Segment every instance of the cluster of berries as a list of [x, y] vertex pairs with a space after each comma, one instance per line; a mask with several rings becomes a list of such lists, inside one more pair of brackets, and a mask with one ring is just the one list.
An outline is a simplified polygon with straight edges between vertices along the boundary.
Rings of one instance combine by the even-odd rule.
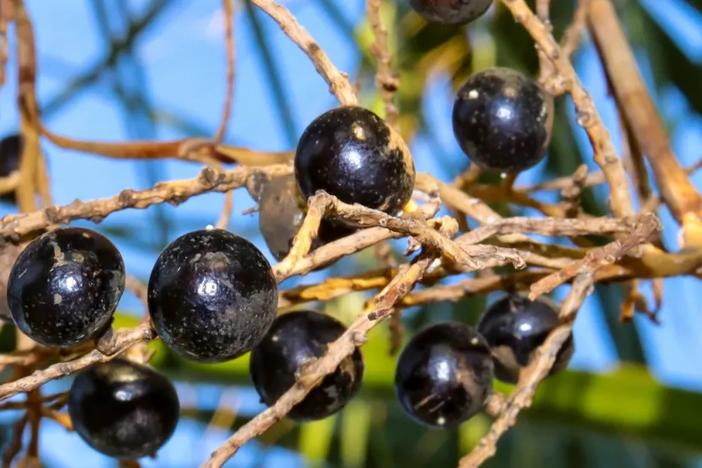
[[[346, 332], [343, 325], [331, 317], [311, 311], [297, 311], [276, 317], [278, 295], [276, 280], [264, 255], [250, 241], [222, 229], [193, 231], [176, 239], [163, 250], [153, 268], [148, 287], [148, 305], [153, 326], [166, 346], [185, 358], [206, 362], [228, 361], [251, 351], [250, 371], [253, 383], [265, 404], [273, 404], [295, 381], [303, 365], [325, 353], [328, 345]], [[549, 303], [510, 295], [494, 304], [484, 314], [476, 330], [460, 323], [442, 323], [428, 327], [413, 337], [400, 355], [395, 379], [397, 394], [403, 408], [420, 422], [450, 428], [471, 417], [481, 408], [490, 392], [493, 376], [513, 383], [534, 352], [558, 322], [557, 312]], [[403, 139], [376, 114], [360, 107], [349, 106], [328, 111], [313, 121], [302, 134], [297, 147], [294, 176], [267, 181], [260, 196], [260, 228], [271, 252], [278, 259], [285, 257], [302, 222], [307, 199], [321, 189], [341, 199], [398, 216], [411, 197], [416, 176], [412, 157]], [[107, 238], [92, 230], [68, 227], [50, 231], [32, 241], [16, 260], [8, 282], [8, 303], [11, 316], [19, 329], [41, 345], [68, 348], [100, 337], [110, 326], [125, 285], [125, 266], [119, 251]], [[135, 458], [153, 453], [170, 437], [178, 421], [179, 402], [173, 385], [163, 376], [146, 366], [119, 359], [86, 369], [75, 379], [70, 391], [69, 412], [77, 432], [95, 449], [118, 458]], [[536, 83], [513, 70], [497, 68], [474, 74], [459, 91], [453, 109], [453, 129], [458, 143], [471, 160], [483, 167], [504, 172], [516, 172], [532, 166], [542, 159], [550, 138], [553, 115], [552, 99]], [[364, 365], [358, 349], [289, 413], [298, 420], [323, 418], [341, 409], [360, 389]], [[411, 5], [428, 20], [449, 23], [470, 21], [485, 12], [491, 0], [410, 0]], [[17, 135], [1, 140], [0, 177], [18, 169], [22, 143]], [[324, 220], [318, 242], [330, 242], [353, 231], [354, 226]], [[566, 366], [573, 349], [572, 338], [562, 347], [554, 371]]]

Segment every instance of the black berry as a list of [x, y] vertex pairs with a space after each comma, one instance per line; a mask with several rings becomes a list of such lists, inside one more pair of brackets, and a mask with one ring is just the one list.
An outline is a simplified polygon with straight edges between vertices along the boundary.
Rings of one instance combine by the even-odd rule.
[[109, 240], [97, 232], [81, 228], [62, 228], [44, 234], [30, 243], [17, 259], [11, 271], [8, 283], [8, 304], [12, 318], [21, 331], [37, 342], [49, 346], [69, 346], [77, 344], [96, 336], [110, 324], [112, 316], [124, 289], [124, 264], [120, 253]]
[[307, 127], [299, 140], [295, 157], [295, 173], [300, 189], [305, 197], [309, 197], [319, 190], [323, 190], [347, 203], [357, 203], [395, 215], [410, 199], [414, 184], [415, 170], [410, 152], [401, 137], [373, 112], [359, 107], [340, 107], [322, 114]]
[[[23, 147], [23, 138], [18, 134], [12, 134], [0, 140], [0, 177], [7, 177], [13, 172], [19, 170], [20, 160]], [[11, 203], [15, 203], [15, 193], [13, 191], [0, 195], [0, 199]]]
[[[558, 314], [553, 306], [541, 300], [531, 301], [524, 297], [516, 295], [509, 295], [490, 306], [480, 319], [478, 330], [485, 338], [492, 350], [495, 367], [495, 374], [498, 379], [508, 382], [515, 383], [519, 376], [520, 369], [528, 364], [533, 353], [544, 341], [548, 335], [558, 325]], [[551, 373], [564, 369], [568, 364], [574, 350], [572, 335], [564, 344], [558, 354]]]
[[413, 9], [428, 21], [445, 24], [458, 24], [472, 21], [484, 14], [492, 2], [492, 0], [408, 0]]
[[223, 361], [235, 358], [251, 350], [265, 334], [276, 315], [277, 299], [277, 286], [269, 264], [261, 252], [250, 242], [225, 230], [215, 229], [196, 231], [183, 235], [168, 245], [160, 255], [152, 271], [148, 288], [149, 310], [156, 330], [166, 345], [185, 357], [201, 361]]
[[551, 136], [553, 120], [553, 99], [537, 83], [518, 72], [507, 68], [493, 68], [474, 74], [458, 92], [453, 109], [453, 126], [454, 134], [460, 146], [473, 162], [485, 168], [503, 172], [519, 172], [536, 164], [543, 158]]
[[82, 372], [75, 378], [69, 393], [68, 410], [75, 430], [91, 447], [109, 456], [128, 459], [134, 459], [148, 455], [153, 455], [171, 436], [177, 424], [179, 415], [179, 402], [175, 389], [167, 378], [147, 367], [124, 360], [117, 359], [106, 363], [99, 364]]
[[409, 415], [421, 422], [431, 426], [450, 428], [456, 426], [470, 418], [481, 409], [491, 389], [493, 366], [488, 347], [481, 336], [472, 328], [462, 324], [450, 322], [433, 325], [426, 328], [413, 337], [402, 352], [397, 365], [395, 381], [397, 395], [402, 406]]
[[[343, 325], [329, 316], [314, 312], [302, 311], [285, 314], [277, 318], [264, 338], [251, 354], [250, 371], [254, 385], [265, 404], [271, 405], [295, 383], [297, 374], [305, 363], [319, 357], [326, 351], [327, 345], [341, 336], [345, 330]], [[364, 368], [361, 353], [357, 348], [352, 355], [345, 358], [336, 370], [330, 374], [299, 403], [289, 413], [290, 417], [297, 420], [320, 419], [339, 411], [360, 389]]]

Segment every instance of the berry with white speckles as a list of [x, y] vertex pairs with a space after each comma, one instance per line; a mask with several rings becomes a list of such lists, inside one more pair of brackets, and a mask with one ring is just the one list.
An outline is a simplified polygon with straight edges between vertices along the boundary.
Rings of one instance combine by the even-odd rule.
[[47, 346], [71, 346], [89, 340], [104, 330], [110, 323], [118, 302], [124, 290], [124, 263], [118, 250], [107, 238], [94, 231], [81, 228], [61, 228], [44, 234], [32, 241], [18, 257], [11, 271], [8, 283], [7, 299], [12, 318], [21, 331], [37, 342]]
[[493, 0], [409, 0], [411, 7], [427, 20], [431, 22], [446, 24], [459, 24], [472, 21], [483, 15], [487, 11]]
[[397, 214], [410, 199], [414, 185], [415, 169], [410, 152], [402, 138], [374, 113], [364, 108], [348, 106], [334, 109], [323, 114], [310, 123], [299, 140], [295, 157], [295, 174], [301, 191], [305, 197], [310, 197], [319, 190], [323, 190], [347, 203], [356, 203], [392, 214]]
[[262, 338], [275, 318], [277, 305], [277, 286], [270, 265], [264, 256], [252, 243], [243, 238], [221, 229], [195, 231], [181, 236], [166, 247], [160, 255], [152, 271], [148, 287], [148, 304], [154, 327], [165, 344], [184, 357], [200, 361], [215, 362], [233, 359], [251, 350]]
[[518, 172], [533, 166], [543, 159], [551, 137], [553, 122], [553, 98], [536, 83], [515, 70], [504, 68], [492, 68], [473, 75], [458, 92], [454, 105], [452, 119], [455, 138], [468, 157], [475, 163], [482, 167], [503, 172]]
[[[250, 371], [254, 385], [262, 399], [268, 405], [272, 404], [295, 383], [297, 375], [304, 364], [321, 356], [326, 350], [328, 345], [344, 333], [345, 329], [341, 323], [327, 315], [308, 311], [299, 311], [285, 314], [277, 318], [266, 336], [251, 354]], [[301, 402], [294, 406], [289, 414], [291, 418], [298, 420], [321, 419], [339, 411], [360, 389], [364, 368], [361, 353], [357, 348], [351, 356], [346, 357], [335, 371], [324, 378], [320, 385], [313, 389]]]
[[[510, 295], [496, 302], [485, 311], [478, 325], [478, 330], [485, 338], [492, 350], [495, 367], [495, 374], [498, 379], [508, 382], [515, 383], [518, 379], [520, 370], [528, 364], [534, 352], [544, 341], [548, 335], [558, 324], [558, 314], [554, 306], [542, 300], [531, 301], [524, 297], [516, 295]], [[552, 368], [551, 373], [557, 372], [567, 367], [574, 350], [572, 335], [563, 345]]]
[[109, 456], [132, 459], [154, 454], [172, 435], [178, 422], [179, 412], [179, 402], [175, 389], [168, 379], [148, 367], [118, 359], [105, 363], [99, 364], [82, 372], [75, 378], [69, 393], [68, 408], [72, 423], [76, 431], [91, 447]]
[[474, 329], [463, 324], [450, 322], [429, 326], [414, 336], [401, 353], [397, 366], [395, 380], [396, 393], [403, 408], [408, 414], [418, 421], [431, 426], [446, 428], [454, 427], [470, 418], [482, 408], [491, 388], [491, 382], [493, 375], [493, 365], [489, 350], [484, 340]]

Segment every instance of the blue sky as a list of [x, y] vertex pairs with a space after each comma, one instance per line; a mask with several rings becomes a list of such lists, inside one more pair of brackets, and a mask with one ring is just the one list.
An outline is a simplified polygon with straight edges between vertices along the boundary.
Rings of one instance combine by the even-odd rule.
[[[219, 0], [201, 0], [197, 2], [177, 1], [140, 42], [136, 55], [142, 64], [148, 99], [166, 111], [184, 114], [212, 132], [218, 124], [224, 91], [225, 66]], [[64, 83], [104, 55], [106, 46], [96, 27], [93, 14], [86, 0], [64, 0], [60, 2], [28, 0], [37, 36], [40, 102], [47, 102], [63, 89]], [[702, 355], [702, 315], [695, 308], [699, 283], [688, 278], [666, 280], [665, 305], [661, 313], [662, 327], [637, 318], [636, 324], [645, 342], [646, 355], [656, 376], [668, 384], [702, 390], [702, 368], [694, 357]], [[236, 92], [227, 142], [264, 150], [290, 150], [256, 50], [250, 25], [238, 14], [235, 25], [237, 45]], [[56, 203], [114, 195], [125, 187], [147, 187], [143, 163], [116, 161], [60, 149], [47, 143], [45, 149], [48, 155]], [[49, 127], [58, 133], [85, 139], [124, 140], [131, 135], [122, 111], [111, 94], [111, 76], [106, 76], [46, 120]], [[281, 34], [272, 22], [265, 20], [265, 33], [273, 46], [294, 118], [296, 132], [301, 132], [307, 122], [335, 105], [335, 101], [306, 58]], [[577, 350], [572, 365], [576, 367], [603, 370], [616, 365], [616, 354], [596, 301], [590, 298], [581, 312], [575, 327]], [[341, 32], [319, 10], [317, 1], [287, 1], [303, 25], [310, 30], [340, 69], [355, 73], [359, 59]], [[692, 113], [677, 90], [667, 90], [657, 98], [665, 115], [676, 117], [672, 135], [675, 152], [686, 165], [702, 156], [702, 118]], [[203, 446], [192, 447], [202, 439], [190, 422], [184, 421], [161, 454], [160, 462], [175, 466], [192, 466], [226, 435], [208, 432]], [[675, 24], [685, 51], [698, 63], [702, 60], [702, 39], [693, 33], [702, 29], [702, 19], [676, 7], [685, 2], [648, 0], [642, 3], [656, 11], [662, 24]], [[448, 110], [453, 98], [446, 78], [439, 76], [428, 86], [425, 98], [428, 117], [443, 149], [463, 158], [451, 134]], [[165, 211], [175, 222], [169, 237], [215, 222], [222, 204], [222, 195], [206, 195]], [[52, 444], [45, 444], [46, 461], [56, 466], [69, 466], [78, 454], [94, 466], [108, 461], [88, 450], [77, 437], [46, 424]], [[586, 46], [577, 63], [585, 84], [591, 92], [610, 128], [617, 129], [614, 111], [591, 46]], [[11, 56], [8, 82], [0, 91], [0, 135], [17, 129], [14, 74], [17, 66]], [[108, 218], [106, 226], [139, 226], [139, 238], [153, 243], [158, 239], [151, 211], [130, 210]], [[130, 273], [146, 279], [158, 253], [133, 242], [118, 242]], [[237, 192], [231, 229], [253, 240], [268, 255], [267, 249], [256, 232], [256, 217], [238, 214], [253, 204], [247, 195]], [[438, 167], [428, 140], [418, 139], [411, 143], [418, 168], [448, 179], [466, 163], [458, 159], [454, 168]], [[162, 179], [193, 177], [199, 169], [196, 165], [169, 161], [157, 164]], [[179, 385], [179, 393], [212, 405], [219, 400], [221, 388], [195, 388]], [[337, 3], [353, 23], [362, 17], [364, 6], [361, 0], [347, 0]], [[250, 466], [259, 453], [253, 444], [239, 454], [235, 466]], [[665, 219], [668, 245], [676, 245], [676, 229], [668, 214]], [[242, 389], [243, 403], [250, 411], [258, 408], [252, 392]], [[272, 466], [279, 456], [292, 461], [289, 454], [268, 450], [264, 464]], [[182, 136], [167, 127], [158, 126], [155, 137], [165, 139]], [[519, 177], [524, 184], [540, 176], [540, 166]], [[128, 1], [133, 12], [142, 11], [147, 1]], [[133, 299], [125, 298], [125, 307], [139, 307]], [[701, 187], [702, 174], [697, 173], [693, 182]], [[640, 61], [647, 77], [646, 61]], [[661, 8], [663, 2], [676, 8]]]

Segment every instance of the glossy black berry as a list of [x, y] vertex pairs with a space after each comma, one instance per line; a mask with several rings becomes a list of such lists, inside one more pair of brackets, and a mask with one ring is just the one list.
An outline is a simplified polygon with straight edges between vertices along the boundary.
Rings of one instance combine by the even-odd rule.
[[489, 350], [483, 338], [472, 328], [462, 324], [450, 322], [433, 325], [426, 328], [413, 337], [402, 352], [397, 365], [395, 380], [396, 393], [403, 408], [410, 416], [427, 425], [446, 428], [454, 427], [467, 420], [481, 409], [490, 391], [493, 374], [493, 365]]
[[49, 346], [71, 346], [95, 337], [109, 325], [118, 302], [124, 290], [124, 263], [118, 250], [107, 238], [94, 231], [81, 228], [62, 228], [44, 234], [32, 241], [18, 257], [10, 273], [7, 296], [11, 316], [20, 330], [37, 342]]
[[[0, 142], [0, 177], [7, 177], [13, 172], [19, 170], [20, 160], [23, 147], [23, 139], [18, 133], [4, 137]], [[0, 195], [0, 199], [11, 203], [15, 202], [15, 192], [9, 192], [4, 194]]]
[[295, 173], [300, 189], [305, 197], [309, 197], [319, 190], [323, 190], [347, 203], [356, 203], [393, 214], [397, 213], [410, 199], [414, 185], [415, 171], [411, 155], [403, 139], [379, 117], [371, 111], [358, 107], [340, 107], [322, 114], [307, 127], [299, 140], [295, 157]]
[[553, 99], [537, 83], [514, 70], [503, 68], [493, 68], [478, 73], [469, 78], [458, 92], [454, 105], [452, 118], [454, 134], [460, 146], [472, 161], [482, 167], [503, 172], [518, 172], [537, 164], [544, 156], [551, 137], [553, 118]]
[[[305, 363], [321, 356], [325, 351], [328, 345], [344, 333], [345, 327], [338, 321], [326, 315], [308, 311], [299, 311], [285, 314], [277, 318], [264, 338], [251, 354], [250, 373], [255, 387], [265, 404], [271, 405], [295, 383], [297, 374]], [[360, 389], [364, 368], [361, 353], [357, 348], [352, 355], [345, 358], [336, 370], [330, 374], [299, 403], [288, 413], [291, 418], [298, 420], [320, 419], [339, 411]]]
[[119, 359], [100, 364], [82, 372], [75, 378], [69, 393], [68, 410], [75, 430], [91, 447], [109, 456], [128, 459], [134, 459], [148, 455], [153, 455], [172, 435], [177, 424], [179, 415], [179, 402], [175, 389], [168, 379], [150, 368]]
[[[478, 325], [478, 330], [484, 337], [492, 350], [495, 367], [495, 374], [498, 379], [508, 382], [515, 383], [518, 379], [521, 368], [527, 365], [533, 353], [544, 341], [548, 335], [558, 325], [558, 314], [555, 308], [547, 302], [541, 300], [531, 301], [524, 297], [516, 295], [509, 295], [490, 306], [482, 316]], [[572, 335], [564, 344], [558, 354], [551, 373], [564, 369], [568, 364], [574, 350]]]
[[184, 357], [201, 361], [223, 361], [235, 358], [251, 350], [265, 334], [276, 315], [277, 299], [277, 286], [269, 264], [261, 252], [250, 241], [224, 230], [215, 229], [195, 231], [181, 236], [166, 247], [160, 255], [152, 271], [148, 288], [148, 304], [154, 327], [165, 344]]
[[492, 3], [492, 0], [409, 0], [410, 6], [428, 21], [444, 24], [459, 24], [472, 21], [484, 14]]

